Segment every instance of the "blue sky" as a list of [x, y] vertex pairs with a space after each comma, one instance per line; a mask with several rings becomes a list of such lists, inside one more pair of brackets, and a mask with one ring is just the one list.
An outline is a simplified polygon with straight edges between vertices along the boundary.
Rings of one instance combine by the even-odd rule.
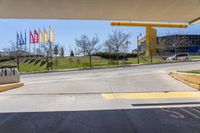
[[[17, 19], [19, 20], [13, 19], [0, 19], [0, 50], [10, 45], [9, 41], [16, 41], [16, 32], [24, 31], [26, 30], [28, 35], [30, 28], [32, 31], [35, 27], [35, 29], [40, 29], [38, 28], [44, 29], [44, 27], [48, 28], [50, 26], [54, 29], [56, 36], [56, 42], [65, 47], [67, 53], [69, 51], [69, 47], [70, 45], [72, 49], [73, 48], [75, 47], [75, 38], [81, 36], [79, 35], [85, 34], [91, 37], [97, 34], [100, 40], [100, 44], [101, 44], [106, 40], [108, 36], [113, 30], [118, 29], [123, 30], [123, 31], [131, 34], [131, 38], [130, 39], [131, 43], [130, 50], [134, 49], [136, 46], [136, 39], [138, 34], [141, 33], [145, 36], [145, 28], [141, 27], [111, 27], [110, 25], [110, 21], [92, 21], [86, 20], [82, 21], [76, 20], [35, 20]], [[188, 27], [190, 28], [184, 29], [177, 29], [157, 28], [158, 32], [158, 35], [165, 35], [169, 33], [173, 34], [177, 33], [194, 34], [200, 34], [200, 24], [198, 25]]]

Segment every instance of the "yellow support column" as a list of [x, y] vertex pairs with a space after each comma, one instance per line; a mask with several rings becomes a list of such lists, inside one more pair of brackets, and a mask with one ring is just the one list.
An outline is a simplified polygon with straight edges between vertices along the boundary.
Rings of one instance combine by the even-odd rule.
[[111, 26], [127, 26], [134, 27], [132, 26], [139, 27], [146, 27], [146, 56], [149, 57], [151, 53], [151, 48], [152, 50], [152, 56], [156, 55], [157, 51], [157, 47], [156, 49], [157, 43], [157, 30], [152, 28], [152, 27], [169, 28], [187, 28], [188, 26], [188, 24], [176, 23], [161, 23], [145, 22], [111, 22]]
[[157, 47], [156, 49], [157, 43], [157, 30], [151, 27], [146, 27], [146, 56], [149, 57], [151, 53], [151, 49], [152, 51], [152, 55], [156, 55], [157, 51]]

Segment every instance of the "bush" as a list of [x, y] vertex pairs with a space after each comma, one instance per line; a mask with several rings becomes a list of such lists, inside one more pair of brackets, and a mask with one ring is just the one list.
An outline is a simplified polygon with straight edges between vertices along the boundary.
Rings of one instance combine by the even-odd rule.
[[[106, 52], [99, 52], [92, 55], [93, 56], [100, 56], [102, 58], [106, 59], [110, 59], [111, 57], [112, 60], [116, 60], [116, 54], [114, 53], [110, 54]], [[126, 58], [130, 58], [137, 57], [137, 54], [129, 53], [125, 53], [126, 56], [125, 55]], [[120, 53], [119, 55], [119, 59], [124, 59], [124, 54], [124, 53]]]
[[17, 66], [15, 65], [0, 65], [0, 69], [7, 68], [17, 68]]
[[4, 56], [6, 57], [0, 57], [0, 62], [4, 62], [9, 61], [14, 59], [14, 57], [10, 57], [6, 56], [8, 57]]

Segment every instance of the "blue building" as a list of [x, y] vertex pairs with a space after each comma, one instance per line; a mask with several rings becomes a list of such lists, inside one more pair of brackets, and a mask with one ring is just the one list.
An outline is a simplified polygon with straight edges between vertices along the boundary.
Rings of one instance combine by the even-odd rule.
[[190, 53], [192, 55], [200, 55], [200, 35], [169, 35], [167, 36], [163, 36], [157, 37], [158, 46], [164, 47], [163, 49], [165, 50], [161, 51], [159, 51], [164, 53], [167, 54], [174, 54], [175, 52], [182, 53]]

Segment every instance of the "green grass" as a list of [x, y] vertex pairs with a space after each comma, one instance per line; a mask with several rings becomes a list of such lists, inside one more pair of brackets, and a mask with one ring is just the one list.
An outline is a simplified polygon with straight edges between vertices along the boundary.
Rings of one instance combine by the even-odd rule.
[[[56, 62], [56, 58], [53, 58], [54, 65], [53, 66], [53, 70], [74, 69], [72, 68], [89, 68], [89, 61], [88, 57], [75, 57], [69, 58], [71, 57], [67, 57], [61, 58], [63, 57], [58, 57], [57, 60], [57, 64]], [[23, 72], [36, 72], [47, 71], [46, 68], [45, 59], [40, 58], [36, 59], [28, 59], [30, 60], [25, 59], [24, 58], [20, 64], [20, 71]], [[111, 62], [110, 60], [101, 58], [102, 57], [93, 56], [92, 59], [92, 67], [96, 67], [111, 66], [116, 66], [116, 62]], [[137, 58], [128, 58], [128, 60], [129, 61], [125, 62], [122, 60], [119, 61], [119, 65], [132, 64], [137, 64], [138, 62]], [[150, 63], [150, 59], [141, 57], [140, 59], [140, 63]], [[159, 57], [154, 57], [153, 59], [153, 63], [163, 62], [163, 60]], [[0, 64], [10, 64], [15, 65], [16, 63], [12, 61], [10, 61], [1, 63]]]
[[200, 56], [191, 56], [191, 59], [200, 59]]
[[191, 73], [196, 74], [200, 74], [200, 70], [192, 70], [190, 71], [183, 71], [186, 73]]

